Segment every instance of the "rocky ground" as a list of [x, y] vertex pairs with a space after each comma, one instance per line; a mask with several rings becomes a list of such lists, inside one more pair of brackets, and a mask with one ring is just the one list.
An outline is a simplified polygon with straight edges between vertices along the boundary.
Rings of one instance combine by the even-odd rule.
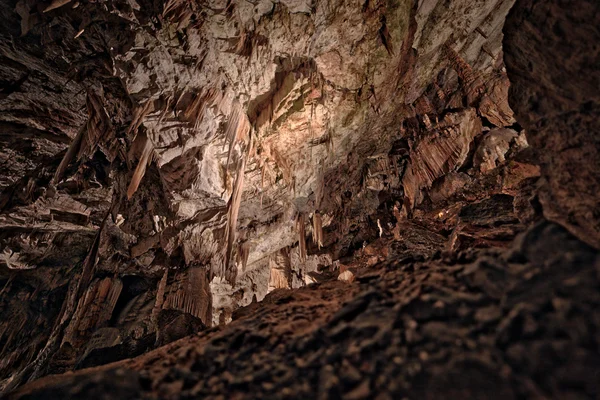
[[[597, 252], [554, 223], [541, 221], [523, 234], [508, 248], [461, 252], [454, 256], [445, 256], [440, 252], [424, 262], [416, 251], [400, 259], [394, 256], [373, 266], [365, 267], [367, 255], [355, 260], [355, 280], [350, 283], [337, 280], [314, 284], [298, 290], [275, 290], [264, 301], [239, 310], [232, 323], [225, 327], [209, 329], [135, 359], [72, 374], [49, 377], [29, 385], [9, 398], [224, 398], [346, 398], [350, 399], [445, 398], [509, 399], [514, 398], [596, 398], [599, 394], [599, 353], [600, 259]], [[389, 239], [383, 239], [364, 250], [381, 254], [381, 248], [393, 246]]]

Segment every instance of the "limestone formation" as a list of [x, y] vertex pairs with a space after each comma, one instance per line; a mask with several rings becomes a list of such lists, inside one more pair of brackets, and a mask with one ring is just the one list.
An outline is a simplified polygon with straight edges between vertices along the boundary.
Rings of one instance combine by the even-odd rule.
[[427, 398], [595, 398], [599, 396], [600, 216], [599, 68], [600, 8], [596, 1], [530, 0], [368, 0], [361, 2], [342, 0], [8, 0], [0, 3], [0, 352], [0, 393], [10, 398]]

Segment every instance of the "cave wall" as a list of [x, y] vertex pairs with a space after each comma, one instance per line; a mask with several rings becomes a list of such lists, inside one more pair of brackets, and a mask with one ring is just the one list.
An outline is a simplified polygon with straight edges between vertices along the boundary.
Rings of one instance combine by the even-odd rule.
[[542, 162], [542, 172], [545, 183], [540, 195], [545, 217], [563, 225], [580, 238], [596, 248], [600, 247], [600, 206], [598, 192], [600, 181], [600, 166], [598, 162], [600, 143], [598, 134], [599, 124], [600, 51], [598, 47], [600, 36], [600, 7], [597, 2], [589, 1], [578, 2], [576, 6], [568, 2], [524, 2], [512, 11], [513, 16], [505, 27], [506, 35], [505, 46], [507, 70], [512, 84], [509, 98], [519, 120], [526, 129], [529, 142], [539, 150]]

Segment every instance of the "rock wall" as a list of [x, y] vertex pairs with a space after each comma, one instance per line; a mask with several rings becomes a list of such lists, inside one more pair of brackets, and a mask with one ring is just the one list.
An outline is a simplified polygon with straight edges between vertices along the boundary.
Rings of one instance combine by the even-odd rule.
[[512, 11], [514, 16], [506, 27], [507, 37], [505, 41], [507, 70], [513, 84], [510, 93], [510, 100], [522, 125], [526, 128], [528, 140], [537, 148], [542, 156], [542, 173], [546, 183], [540, 197], [546, 218], [560, 223], [580, 238], [596, 248], [600, 248], [600, 206], [598, 192], [600, 185], [600, 166], [597, 161], [600, 153], [600, 140], [597, 134], [599, 127], [599, 101], [600, 69], [598, 65], [600, 54], [597, 44], [600, 37], [598, 26], [600, 19], [598, 2], [584, 0], [575, 7], [566, 2], [524, 2]]

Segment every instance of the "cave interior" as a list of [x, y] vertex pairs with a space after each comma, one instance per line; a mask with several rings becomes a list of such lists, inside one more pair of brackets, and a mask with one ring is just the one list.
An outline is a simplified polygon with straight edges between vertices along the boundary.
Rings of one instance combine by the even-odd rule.
[[284, 399], [600, 399], [600, 1], [588, 0], [2, 0], [0, 8], [0, 397], [10, 399]]

